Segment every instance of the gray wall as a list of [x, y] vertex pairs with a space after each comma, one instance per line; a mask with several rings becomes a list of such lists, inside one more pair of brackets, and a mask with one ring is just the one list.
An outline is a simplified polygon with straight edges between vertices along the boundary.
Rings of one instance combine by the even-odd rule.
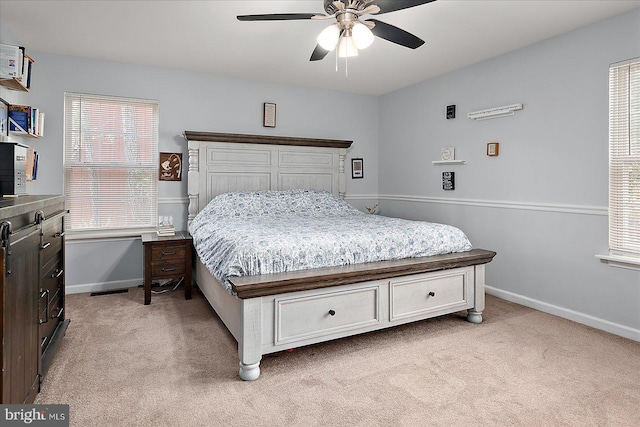
[[[498, 255], [487, 268], [487, 280], [491, 292], [499, 296], [640, 340], [640, 272], [610, 267], [594, 257], [608, 252], [608, 66], [612, 63], [640, 56], [640, 9], [395, 92], [380, 98], [380, 194], [382, 214], [456, 224], [467, 232], [475, 246], [497, 251]], [[468, 112], [522, 102], [525, 108], [514, 116], [474, 122], [465, 116]], [[457, 166], [434, 166], [430, 161], [439, 159], [441, 147], [455, 146], [457, 158], [467, 160], [468, 164]], [[455, 171], [456, 187], [454, 191], [442, 191], [441, 176], [442, 171]], [[486, 157], [486, 142], [500, 142], [500, 156]], [[457, 104], [457, 119], [445, 120], [445, 105]]]

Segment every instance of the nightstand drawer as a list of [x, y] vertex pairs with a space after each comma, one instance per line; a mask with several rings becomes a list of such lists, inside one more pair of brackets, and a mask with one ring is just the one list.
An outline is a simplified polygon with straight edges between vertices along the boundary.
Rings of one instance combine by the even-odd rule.
[[152, 248], [152, 262], [154, 263], [159, 261], [170, 260], [184, 260], [185, 256], [185, 244], [180, 244], [178, 245], [164, 245]]
[[185, 265], [184, 259], [173, 262], [170, 261], [166, 262], [157, 262], [159, 263], [152, 262], [152, 270], [151, 274], [153, 279], [160, 278], [168, 278], [172, 277], [183, 276], [186, 270]]

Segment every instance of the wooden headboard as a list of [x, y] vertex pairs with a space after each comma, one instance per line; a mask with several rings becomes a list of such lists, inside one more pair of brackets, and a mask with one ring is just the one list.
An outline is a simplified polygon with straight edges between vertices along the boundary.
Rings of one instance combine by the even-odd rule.
[[304, 188], [329, 191], [343, 198], [346, 193], [345, 162], [346, 152], [353, 141], [221, 133], [185, 131], [184, 136], [188, 143], [188, 193], [189, 197], [188, 224], [212, 198], [222, 193], [233, 191], [281, 190]]

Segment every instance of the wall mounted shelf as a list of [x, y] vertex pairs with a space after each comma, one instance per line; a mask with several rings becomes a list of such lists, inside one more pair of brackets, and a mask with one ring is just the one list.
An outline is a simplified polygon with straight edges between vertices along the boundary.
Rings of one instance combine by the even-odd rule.
[[11, 90], [13, 90], [25, 92], [29, 92], [29, 88], [28, 88], [21, 83], [19, 79], [15, 78], [12, 78], [8, 79], [0, 79], [0, 86], [2, 86], [6, 87]]
[[36, 138], [41, 138], [44, 136], [33, 133], [20, 131], [10, 131], [10, 133], [14, 135], [27, 137]]
[[466, 160], [439, 160], [437, 161], [433, 161], [431, 162], [435, 165], [462, 165], [466, 164]]

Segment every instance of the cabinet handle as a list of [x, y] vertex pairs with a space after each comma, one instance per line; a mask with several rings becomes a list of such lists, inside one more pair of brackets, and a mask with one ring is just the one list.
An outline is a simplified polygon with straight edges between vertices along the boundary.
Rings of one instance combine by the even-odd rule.
[[50, 277], [55, 279], [61, 277], [64, 273], [64, 269], [57, 270], [56, 268], [56, 273], [52, 273]]
[[41, 210], [39, 210], [35, 212], [35, 216], [34, 220], [36, 224], [39, 224], [46, 219], [43, 211]]
[[166, 268], [163, 267], [161, 270], [164, 272], [168, 272], [175, 271], [176, 269], [176, 267]]
[[336, 313], [335, 311], [331, 309], [331, 310], [328, 311], [328, 313], [330, 316], [334, 316]]
[[41, 348], [44, 347], [49, 338], [50, 337], [44, 337], [43, 339], [42, 337], [41, 344]]
[[50, 246], [51, 243], [49, 242], [45, 242], [47, 243], [43, 243], [41, 246], [41, 249], [45, 249]]
[[433, 297], [435, 296], [435, 292], [431, 291], [428, 293], [428, 297]]
[[49, 321], [50, 313], [49, 309], [50, 299], [50, 293], [49, 289], [42, 290], [41, 288], [41, 291], [40, 298], [43, 298], [46, 294], [47, 300], [45, 309], [46, 315], [44, 316], [46, 316], [44, 321], [40, 319], [39, 320], [39, 324], [41, 325], [48, 322]]
[[60, 238], [64, 236], [65, 234], [65, 232], [58, 232], [54, 234], [55, 239], [56, 238]]
[[164, 256], [171, 255], [176, 255], [176, 251], [172, 251], [174, 252], [162, 252], [163, 257]]
[[56, 315], [52, 315], [51, 318], [54, 319], [59, 318], [61, 317], [64, 310], [63, 306], [58, 308], [58, 313]]

